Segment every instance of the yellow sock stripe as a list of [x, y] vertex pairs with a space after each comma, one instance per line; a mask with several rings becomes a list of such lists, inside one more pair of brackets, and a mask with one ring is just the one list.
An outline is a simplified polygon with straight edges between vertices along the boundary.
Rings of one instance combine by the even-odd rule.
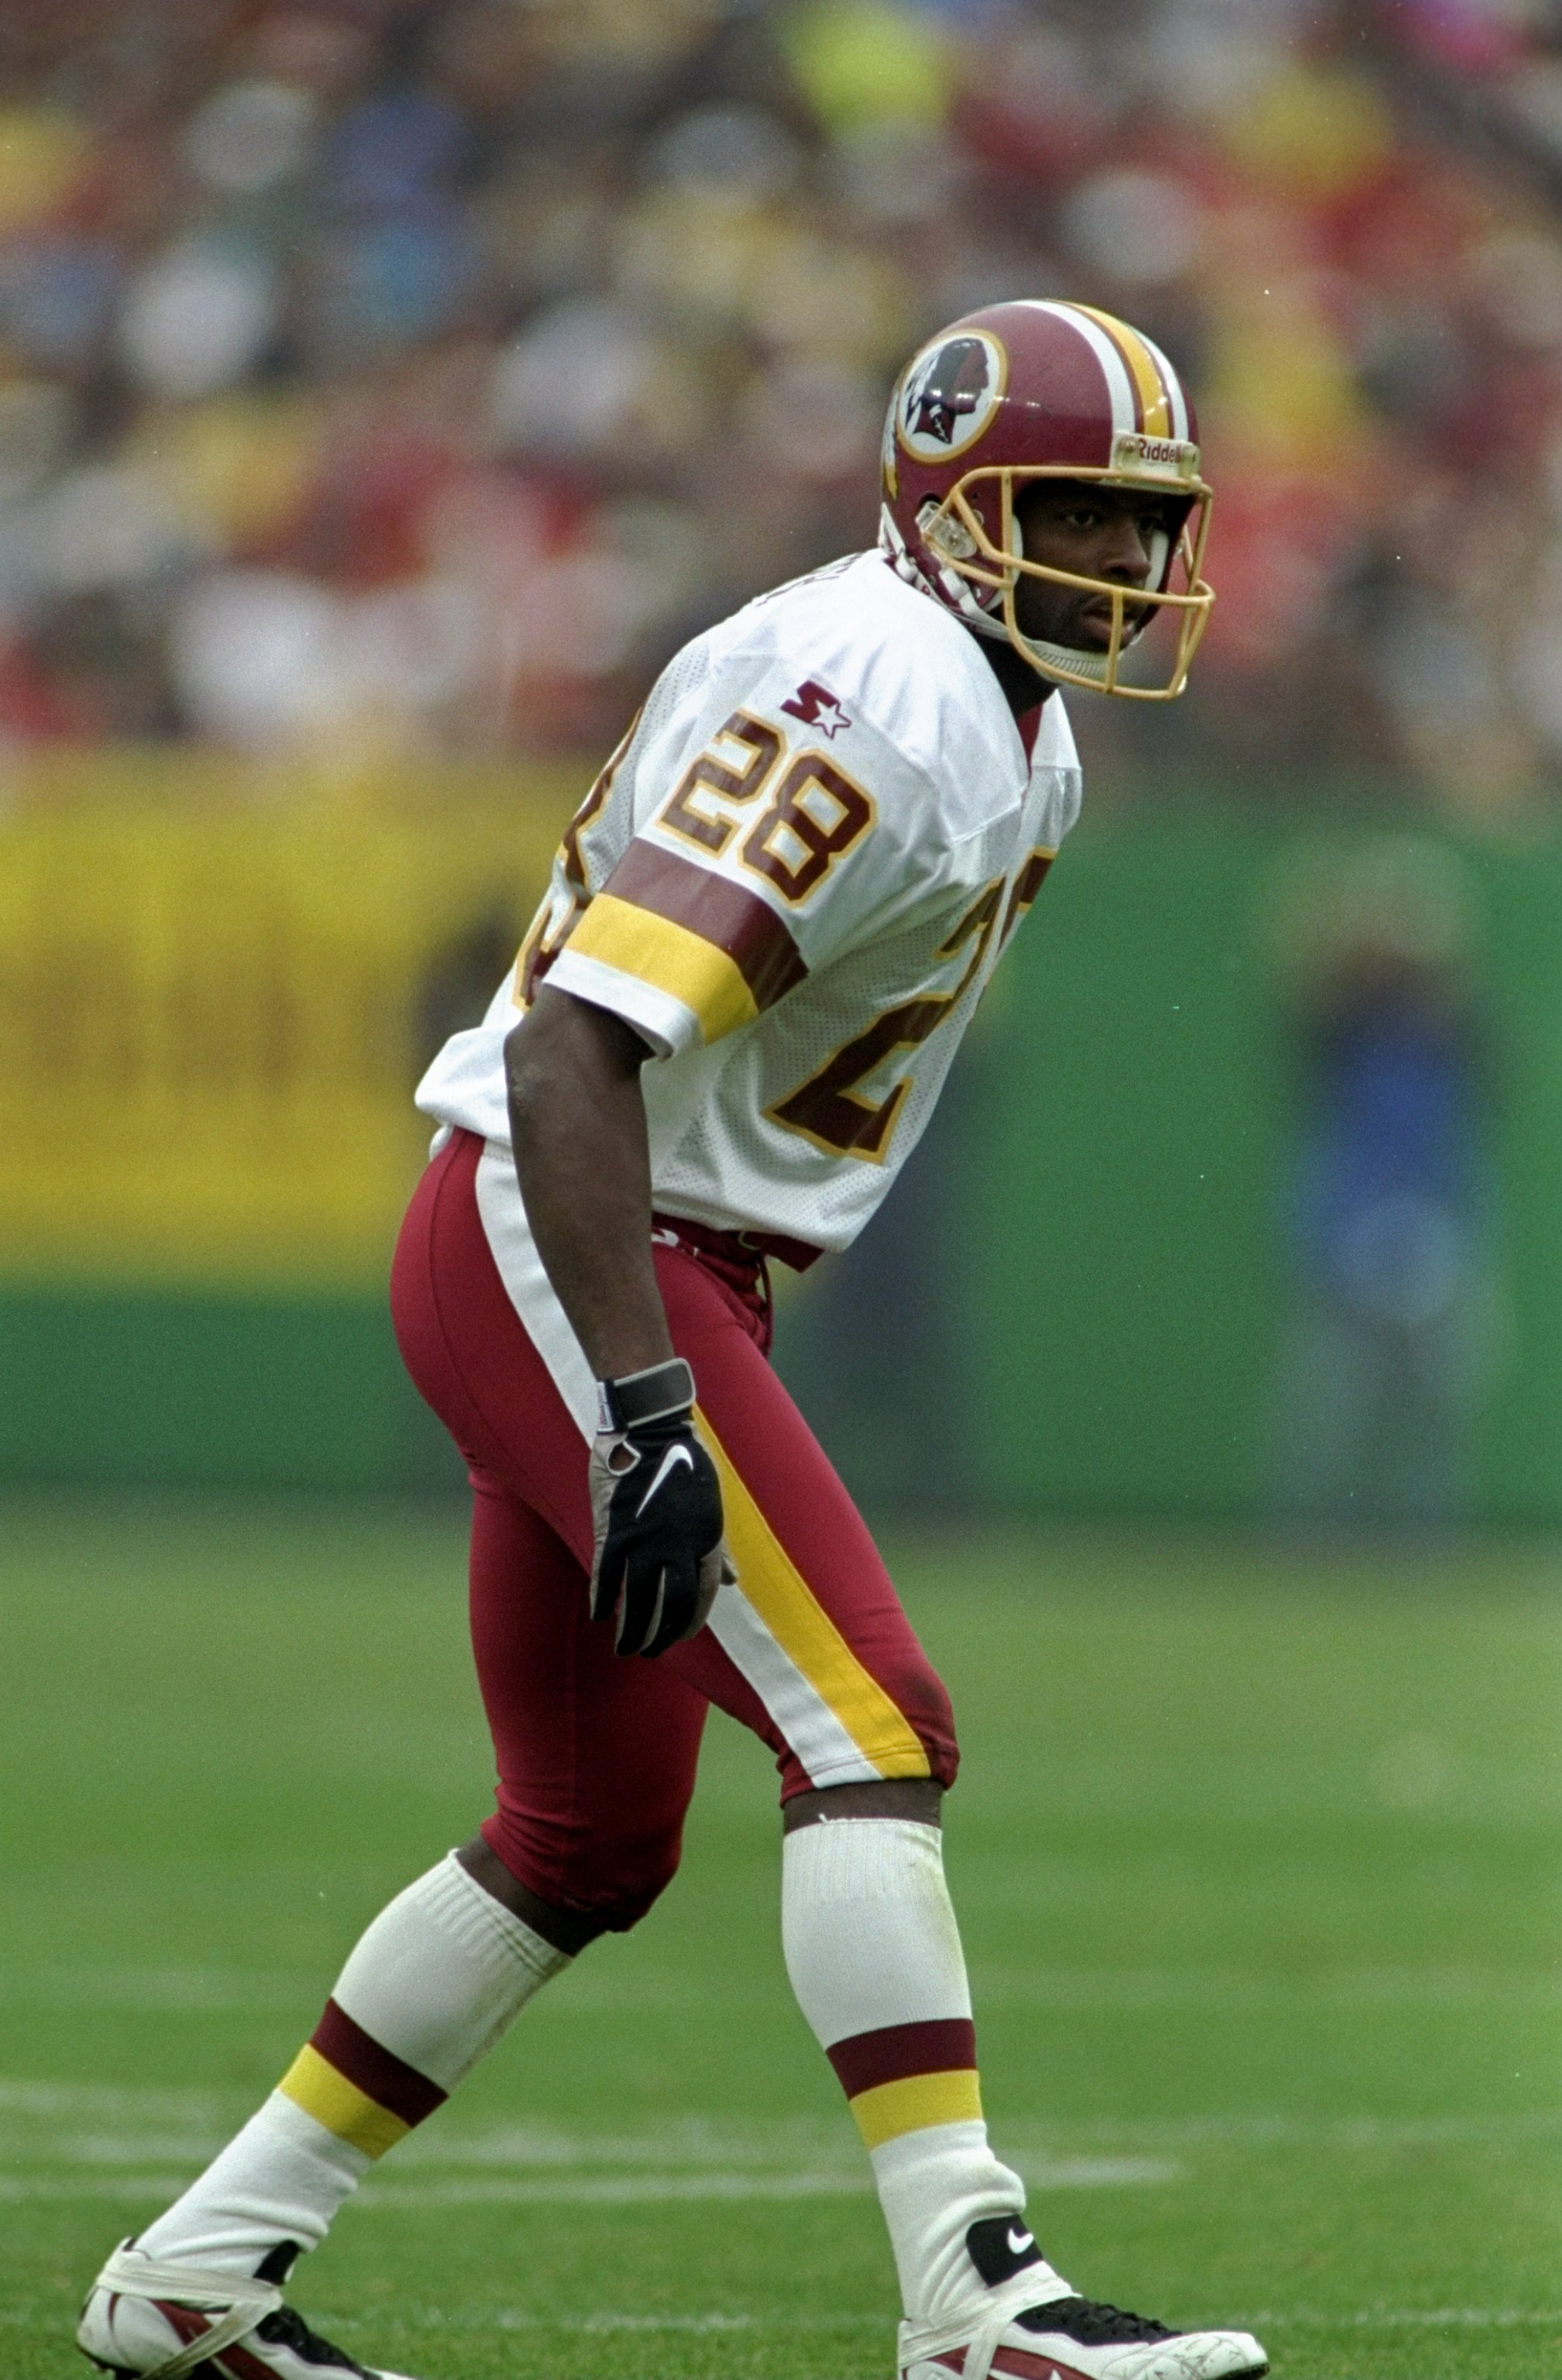
[[722, 1489], [726, 1540], [738, 1571], [739, 1588], [773, 1637], [822, 1699], [870, 1764], [885, 1778], [926, 1777], [932, 1772], [925, 1749], [898, 1707], [859, 1660], [807, 1586], [702, 1413], [700, 1429], [716, 1464]]
[[1107, 333], [1122, 355], [1135, 384], [1142, 418], [1143, 434], [1168, 438], [1171, 433], [1171, 413], [1169, 400], [1153, 356], [1139, 334], [1119, 319], [1093, 307], [1080, 305], [1078, 310], [1090, 316]]
[[682, 1002], [697, 1014], [707, 1045], [756, 1017], [759, 1012], [753, 995], [738, 965], [726, 953], [682, 925], [604, 892], [597, 895], [576, 926], [566, 947], [644, 981]]
[[276, 2087], [332, 2134], [376, 2159], [406, 2136], [411, 2127], [353, 2084], [310, 2045], [305, 2045]]
[[853, 2097], [848, 2103], [866, 2147], [871, 2150], [906, 2133], [952, 2122], [982, 2119], [979, 2074], [971, 2068], [913, 2076], [872, 2087]]

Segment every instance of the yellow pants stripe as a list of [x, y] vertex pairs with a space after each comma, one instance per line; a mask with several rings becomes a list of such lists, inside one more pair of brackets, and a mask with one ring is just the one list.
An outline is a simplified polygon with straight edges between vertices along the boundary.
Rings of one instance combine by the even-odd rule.
[[958, 2121], [982, 2119], [979, 2075], [971, 2068], [913, 2076], [872, 2087], [850, 2099], [849, 2105], [866, 2147], [870, 2150], [910, 2131]]
[[928, 1757], [921, 1741], [893, 1700], [863, 1667], [811, 1592], [702, 1415], [699, 1416], [701, 1433], [717, 1466], [722, 1490], [726, 1539], [738, 1576], [739, 1588], [776, 1643], [814, 1690], [879, 1775], [887, 1778], [924, 1778], [932, 1774]]
[[411, 2126], [355, 2086], [311, 2046], [306, 2044], [276, 2087], [328, 2131], [372, 2158], [378, 2158], [406, 2136]]

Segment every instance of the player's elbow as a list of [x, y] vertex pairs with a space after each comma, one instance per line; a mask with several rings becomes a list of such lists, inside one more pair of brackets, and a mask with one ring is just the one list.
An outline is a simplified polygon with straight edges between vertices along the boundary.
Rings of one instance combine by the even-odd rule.
[[543, 985], [533, 1004], [506, 1037], [504, 1054], [510, 1113], [517, 1125], [535, 1126], [560, 1104], [592, 1089], [635, 1077], [648, 1053], [642, 1041], [617, 1017]]
[[554, 1038], [546, 1029], [545, 1013], [543, 1027], [539, 1031], [537, 1009], [530, 1010], [507, 1034], [503, 1049], [508, 1105], [512, 1120], [518, 1127], [533, 1125], [545, 1113], [563, 1076]]

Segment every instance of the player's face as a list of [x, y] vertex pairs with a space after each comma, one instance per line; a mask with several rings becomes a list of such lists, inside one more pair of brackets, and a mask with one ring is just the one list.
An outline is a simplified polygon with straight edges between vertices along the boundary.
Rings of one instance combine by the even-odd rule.
[[[1015, 511], [1022, 531], [1026, 559], [1128, 589], [1148, 585], [1161, 538], [1176, 533], [1172, 507], [1161, 497], [1083, 481], [1044, 480], [1017, 491]], [[1112, 636], [1111, 599], [1022, 575], [1014, 600], [1019, 631], [1029, 638], [1087, 650], [1106, 650]], [[1128, 604], [1124, 613], [1130, 627], [1150, 607]]]

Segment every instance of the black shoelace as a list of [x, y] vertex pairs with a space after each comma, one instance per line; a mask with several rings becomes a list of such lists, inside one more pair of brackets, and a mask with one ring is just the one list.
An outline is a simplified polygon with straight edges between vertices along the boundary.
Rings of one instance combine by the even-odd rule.
[[342, 2350], [312, 2331], [294, 2309], [284, 2307], [264, 2317], [256, 2326], [255, 2335], [271, 2344], [285, 2346], [303, 2362], [329, 2371], [355, 2376], [355, 2380], [371, 2380], [365, 2369]]
[[1025, 2312], [1015, 2317], [1019, 2325], [1033, 2332], [1056, 2332], [1081, 2345], [1099, 2345], [1165, 2339], [1178, 2335], [1165, 2325], [1102, 2302], [1071, 2296]]

